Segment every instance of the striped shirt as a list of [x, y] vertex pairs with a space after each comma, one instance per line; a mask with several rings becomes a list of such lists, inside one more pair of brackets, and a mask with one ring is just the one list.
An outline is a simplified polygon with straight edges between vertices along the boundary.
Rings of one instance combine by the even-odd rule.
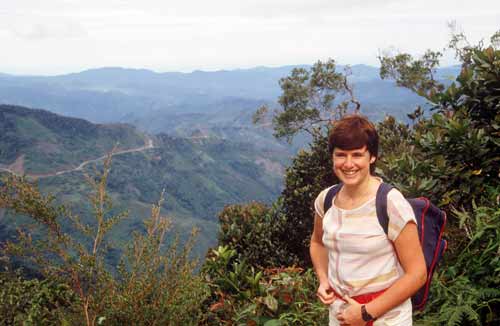
[[[316, 213], [323, 219], [323, 244], [328, 250], [328, 276], [330, 284], [338, 294], [352, 297], [363, 294], [380, 291], [389, 287], [404, 274], [400, 265], [392, 243], [398, 236], [408, 222], [416, 222], [413, 211], [409, 203], [398, 190], [392, 189], [389, 193], [387, 199], [387, 208], [389, 219], [388, 236], [380, 225], [376, 215], [375, 196], [356, 208], [347, 210], [335, 206], [333, 197], [331, 208], [324, 214], [323, 210], [325, 197], [330, 187], [320, 193], [314, 203]], [[375, 321], [374, 326], [402, 326], [412, 325], [412, 311], [411, 300], [407, 299], [403, 303], [384, 314]], [[336, 300], [330, 307], [330, 326], [339, 325], [335, 316], [344, 303], [340, 300]]]

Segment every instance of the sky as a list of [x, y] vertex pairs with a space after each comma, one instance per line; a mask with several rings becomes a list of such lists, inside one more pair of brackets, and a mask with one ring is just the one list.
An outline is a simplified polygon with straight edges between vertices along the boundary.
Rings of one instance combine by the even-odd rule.
[[[349, 0], [197, 0], [0, 0], [0, 72], [14, 74], [54, 75], [81, 71], [87, 69], [114, 66], [149, 69], [159, 72], [173, 71], [214, 70], [302, 64], [310, 64], [333, 57], [340, 64], [359, 64], [378, 65], [377, 55], [383, 51], [404, 52], [417, 56], [427, 49], [440, 50], [446, 46], [450, 38], [448, 23], [454, 21], [473, 43], [488, 38], [500, 28], [500, 1], [496, 0]], [[451, 52], [445, 55], [442, 64], [448, 65], [456, 63]]]

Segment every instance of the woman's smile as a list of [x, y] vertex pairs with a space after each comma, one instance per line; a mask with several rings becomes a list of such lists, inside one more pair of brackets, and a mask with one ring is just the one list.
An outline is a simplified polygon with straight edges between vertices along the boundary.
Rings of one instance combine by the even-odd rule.
[[370, 175], [370, 165], [375, 161], [375, 157], [372, 157], [366, 147], [365, 145], [361, 148], [349, 150], [344, 150], [337, 148], [334, 149], [333, 156], [333, 169], [338, 178], [344, 183], [350, 185], [362, 183], [368, 179]]

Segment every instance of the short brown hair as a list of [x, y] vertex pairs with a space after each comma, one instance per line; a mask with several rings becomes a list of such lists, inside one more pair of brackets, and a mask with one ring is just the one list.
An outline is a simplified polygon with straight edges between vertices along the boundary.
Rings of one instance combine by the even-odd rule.
[[[334, 122], [329, 134], [328, 143], [328, 149], [331, 157], [335, 147], [343, 150], [351, 150], [361, 148], [365, 145], [371, 156], [378, 158], [378, 153], [379, 137], [374, 125], [366, 117], [359, 115], [347, 115], [342, 118]], [[375, 171], [375, 162], [370, 165], [370, 173], [373, 175]]]

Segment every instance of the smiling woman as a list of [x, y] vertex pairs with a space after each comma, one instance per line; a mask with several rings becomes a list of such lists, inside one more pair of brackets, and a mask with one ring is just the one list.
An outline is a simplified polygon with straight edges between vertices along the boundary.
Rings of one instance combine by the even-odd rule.
[[370, 161], [372, 158], [374, 162], [370, 162], [370, 173], [374, 175], [375, 169], [375, 162], [378, 155], [378, 151], [379, 137], [373, 124], [368, 120], [360, 116], [354, 115], [350, 116], [347, 116], [336, 123], [329, 136], [329, 140], [328, 149], [331, 156], [336, 148], [337, 151], [345, 151], [365, 148], [369, 153]]
[[362, 116], [352, 115], [343, 118], [335, 123], [329, 138], [329, 150], [333, 160], [333, 171], [342, 183], [333, 197], [327, 195], [332, 187], [323, 190], [318, 196], [314, 204], [316, 213], [310, 248], [311, 258], [320, 284], [317, 293], [320, 300], [330, 308], [330, 325], [379, 325], [402, 326], [412, 325], [412, 306], [409, 297], [420, 288], [426, 279], [426, 270], [424, 258], [420, 246], [414, 213], [410, 205], [399, 191], [392, 189], [387, 196], [387, 210], [389, 217], [389, 233], [385, 233], [378, 221], [375, 198], [382, 180], [374, 175], [375, 164], [378, 154], [378, 135], [373, 124]]
[[370, 173], [370, 167], [376, 161], [376, 156], [372, 156], [365, 146], [359, 149], [349, 150], [335, 149], [333, 153], [333, 160], [334, 164], [333, 166], [334, 172], [341, 181], [346, 185], [350, 185], [359, 184], [361, 181], [368, 180], [367, 177]]

